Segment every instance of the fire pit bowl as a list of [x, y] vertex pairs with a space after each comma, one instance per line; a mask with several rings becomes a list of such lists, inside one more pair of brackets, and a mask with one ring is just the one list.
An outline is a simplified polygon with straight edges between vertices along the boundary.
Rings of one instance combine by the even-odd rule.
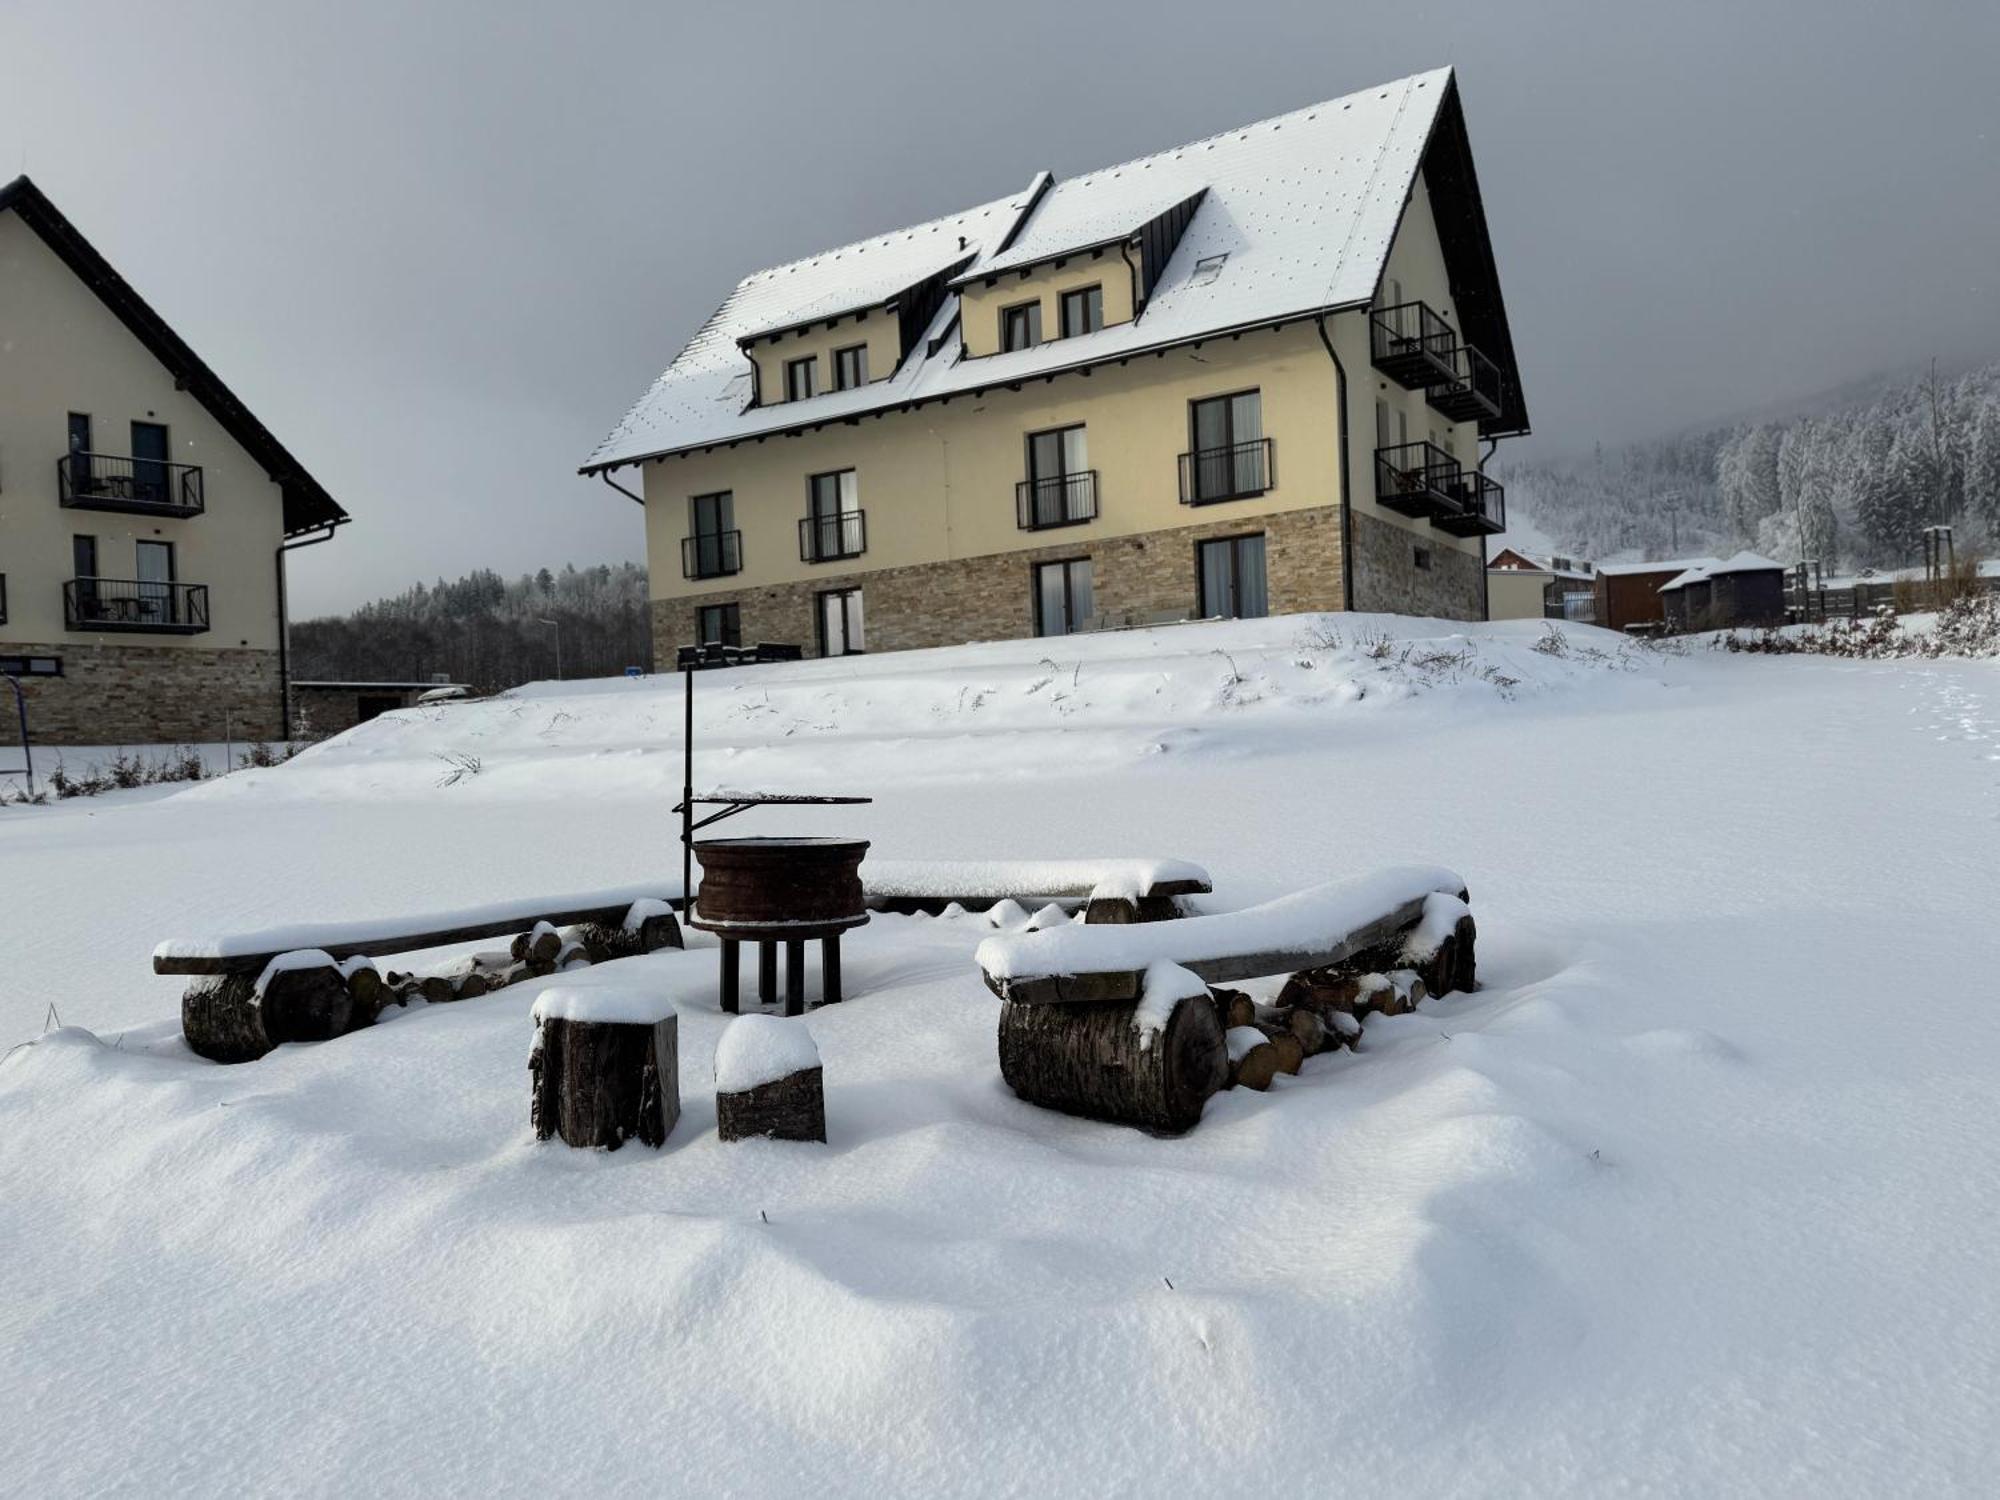
[[859, 869], [870, 841], [829, 837], [748, 837], [697, 841], [693, 850], [703, 872], [690, 926], [735, 938], [784, 940], [807, 936], [820, 936], [869, 921]]

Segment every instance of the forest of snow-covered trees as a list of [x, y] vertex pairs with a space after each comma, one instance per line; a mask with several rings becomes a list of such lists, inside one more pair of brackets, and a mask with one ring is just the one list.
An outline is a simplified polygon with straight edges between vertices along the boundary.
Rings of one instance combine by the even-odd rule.
[[509, 581], [490, 570], [477, 570], [457, 580], [415, 585], [401, 594], [366, 605], [346, 616], [303, 621], [292, 626], [291, 639], [295, 680], [378, 680], [425, 681], [437, 673], [486, 691], [556, 675], [559, 636], [562, 677], [615, 676], [631, 665], [651, 669], [646, 570], [636, 563], [541, 571]]
[[1797, 417], [1684, 434], [1573, 459], [1500, 465], [1510, 507], [1575, 556], [1605, 560], [1633, 552], [1647, 558], [1752, 548], [1788, 565], [1809, 558], [1830, 566], [1903, 566], [1921, 560], [1921, 529], [1936, 522], [1954, 525], [1959, 555], [2000, 553], [2000, 362], [1952, 379], [1930, 375], [1896, 384], [1869, 400]]

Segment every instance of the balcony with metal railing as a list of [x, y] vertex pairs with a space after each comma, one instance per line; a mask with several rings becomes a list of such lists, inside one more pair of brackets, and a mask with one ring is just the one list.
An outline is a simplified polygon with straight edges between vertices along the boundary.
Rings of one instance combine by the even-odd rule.
[[1461, 343], [1453, 346], [1450, 357], [1451, 374], [1448, 379], [1429, 385], [1425, 391], [1426, 399], [1432, 407], [1454, 422], [1483, 421], [1499, 416], [1503, 405], [1503, 376], [1497, 364], [1471, 345]]
[[210, 629], [208, 586], [202, 584], [81, 577], [64, 583], [65, 627], [74, 631], [122, 631], [164, 634], [199, 634]]
[[810, 563], [823, 563], [860, 557], [866, 550], [865, 510], [857, 510], [803, 517], [799, 522], [800, 560]]
[[200, 515], [205, 509], [204, 476], [201, 466], [79, 451], [68, 453], [58, 460], [59, 503], [68, 508], [160, 515], [179, 518]]
[[1196, 450], [1179, 455], [1181, 504], [1201, 505], [1259, 496], [1275, 485], [1275, 456], [1273, 439], [1264, 438], [1223, 446]]
[[1371, 361], [1379, 371], [1407, 389], [1417, 389], [1453, 379], [1452, 352], [1458, 343], [1456, 331], [1433, 308], [1421, 301], [1410, 301], [1378, 309], [1370, 315]]
[[1447, 534], [1458, 537], [1498, 534], [1506, 529], [1503, 486], [1478, 471], [1462, 471], [1457, 482], [1448, 489], [1455, 502], [1454, 507], [1432, 517], [1432, 525]]
[[1098, 516], [1098, 491], [1096, 470], [1036, 477], [1017, 483], [1017, 520], [1019, 528], [1025, 530], [1042, 530], [1087, 523]]
[[741, 534], [739, 530], [701, 532], [682, 538], [683, 577], [691, 581], [732, 575], [741, 571]]

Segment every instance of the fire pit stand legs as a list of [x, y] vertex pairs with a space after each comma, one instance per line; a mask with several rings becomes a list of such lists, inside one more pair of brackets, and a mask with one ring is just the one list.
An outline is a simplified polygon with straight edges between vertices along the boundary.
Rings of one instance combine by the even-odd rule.
[[[784, 1014], [790, 1017], [805, 1013], [805, 953], [807, 938], [784, 940]], [[721, 940], [721, 986], [720, 1005], [723, 1012], [733, 1014], [740, 1011], [741, 956], [742, 940], [727, 938]], [[819, 936], [822, 956], [822, 981], [821, 1004], [839, 1003], [843, 999], [839, 932]], [[758, 939], [758, 997], [760, 1004], [776, 1001], [779, 941]]]

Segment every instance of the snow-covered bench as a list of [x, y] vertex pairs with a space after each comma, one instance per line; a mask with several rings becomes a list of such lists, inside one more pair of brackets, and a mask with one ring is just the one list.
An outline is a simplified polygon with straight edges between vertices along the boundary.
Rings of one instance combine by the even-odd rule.
[[1437, 867], [1401, 867], [1316, 886], [1249, 909], [1145, 926], [1062, 925], [988, 938], [975, 955], [988, 985], [1004, 1000], [997, 1028], [1002, 1077], [1021, 1098], [1038, 1105], [1171, 1134], [1197, 1123], [1207, 1100], [1231, 1075], [1231, 1054], [1220, 1009], [1210, 984], [1348, 965], [1416, 968], [1437, 992], [1472, 986], [1474, 933], [1465, 884], [1455, 872]]
[[509, 935], [517, 939], [512, 952], [474, 959], [454, 980], [433, 976], [420, 982], [427, 998], [450, 999], [471, 996], [525, 977], [547, 974], [580, 960], [601, 961], [682, 945], [667, 888], [657, 883], [565, 895], [526, 898], [449, 911], [353, 921], [304, 923], [240, 933], [167, 939], [152, 953], [155, 973], [197, 976], [182, 997], [182, 1030], [191, 1050], [219, 1062], [252, 1061], [286, 1041], [326, 1040], [373, 1022], [387, 998], [406, 999], [420, 986], [416, 976], [381, 976], [374, 958]]
[[1442, 867], [1411, 866], [1394, 868], [1311, 887], [1249, 909], [1136, 927], [1068, 925], [991, 937], [980, 944], [976, 957], [989, 986], [1004, 999], [1022, 1003], [1138, 1002], [1144, 992], [1147, 969], [1157, 963], [1174, 963], [1213, 984], [1340, 964], [1407, 931], [1412, 948], [1428, 943], [1427, 958], [1468, 911], [1465, 883], [1458, 874]]
[[1084, 904], [1088, 924], [1127, 923], [1179, 916], [1175, 898], [1211, 892], [1210, 875], [1199, 866], [1179, 859], [1106, 858], [1102, 859], [941, 861], [868, 859], [860, 871], [868, 903], [874, 909], [892, 911], [937, 911], [952, 903], [977, 911], [1010, 899], [1024, 905]]

